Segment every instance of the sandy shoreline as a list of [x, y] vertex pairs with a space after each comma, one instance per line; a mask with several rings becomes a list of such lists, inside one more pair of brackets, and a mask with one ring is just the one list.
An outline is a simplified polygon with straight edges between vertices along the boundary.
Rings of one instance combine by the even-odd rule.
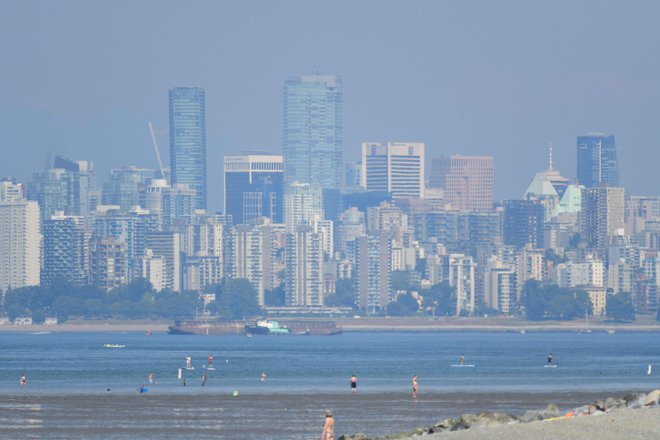
[[408, 393], [395, 393], [275, 394], [241, 394], [235, 398], [226, 392], [195, 389], [193, 394], [160, 393], [157, 388], [144, 395], [135, 392], [128, 394], [107, 393], [87, 394], [68, 393], [61, 395], [39, 394], [19, 394], [21, 390], [5, 392], [0, 403], [0, 432], [11, 433], [11, 438], [64, 438], [105, 439], [109, 438], [136, 439], [146, 438], [199, 439], [306, 439], [319, 437], [324, 411], [331, 408], [337, 421], [336, 439], [343, 434], [363, 432], [371, 436], [381, 436], [429, 425], [448, 417], [456, 417], [466, 412], [495, 411], [521, 414], [527, 409], [540, 409], [553, 402], [566, 410], [605, 396], [605, 392], [536, 393], [422, 393], [416, 402]]
[[[516, 333], [527, 332], [578, 332], [584, 329], [584, 321], [553, 322], [555, 321], [533, 322], [512, 318], [444, 318], [440, 319], [422, 318], [374, 318], [334, 318], [335, 322], [346, 332], [466, 332], [512, 332]], [[0, 332], [145, 332], [149, 329], [153, 332], [167, 332], [168, 326], [173, 325], [173, 321], [87, 321], [81, 320], [55, 325], [30, 325], [26, 326], [8, 325], [0, 325]], [[660, 332], [660, 323], [649, 316], [632, 323], [617, 323], [594, 320], [588, 328], [593, 332]]]

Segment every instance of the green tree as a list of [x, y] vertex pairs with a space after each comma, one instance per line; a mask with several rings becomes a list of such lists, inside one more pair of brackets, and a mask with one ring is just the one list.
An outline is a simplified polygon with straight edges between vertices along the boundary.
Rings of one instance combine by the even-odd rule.
[[553, 284], [544, 285], [538, 281], [534, 280], [530, 280], [525, 285], [523, 289], [523, 301], [525, 308], [527, 319], [532, 320], [571, 320], [577, 318], [583, 317], [592, 311], [592, 306], [586, 291], [563, 288]]
[[620, 292], [620, 293], [607, 296], [606, 309], [606, 316], [615, 321], [633, 321], [636, 319], [634, 306], [631, 295], [625, 292]]
[[257, 296], [257, 292], [247, 279], [238, 279], [226, 278], [220, 286], [220, 297], [218, 301], [219, 314], [221, 318], [230, 320], [247, 318], [261, 315], [263, 313], [258, 304]]
[[396, 301], [391, 302], [387, 307], [387, 314], [390, 316], [406, 316], [413, 315], [419, 312], [419, 305], [417, 301], [409, 294], [403, 294], [398, 297]]
[[356, 308], [356, 297], [357, 293], [356, 282], [354, 279], [338, 279], [335, 283], [335, 294], [325, 298], [325, 304], [332, 307], [350, 307], [354, 309]]
[[282, 283], [273, 289], [266, 290], [264, 293], [264, 300], [266, 305], [274, 307], [280, 307], [285, 305], [285, 287], [283, 283]]

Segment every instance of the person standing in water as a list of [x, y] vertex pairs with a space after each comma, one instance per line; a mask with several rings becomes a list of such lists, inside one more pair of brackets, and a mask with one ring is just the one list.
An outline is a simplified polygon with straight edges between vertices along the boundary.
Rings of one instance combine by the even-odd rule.
[[262, 372], [261, 375], [261, 382], [265, 382], [267, 377], [265, 372]]
[[412, 394], [414, 399], [418, 398], [417, 397], [418, 386], [418, 382], [417, 375], [414, 375], [412, 379]]
[[208, 358], [208, 368], [211, 369], [213, 368], [213, 354], [211, 353]]
[[148, 384], [154, 384], [154, 378], [153, 380], [154, 374], [155, 373], [151, 372], [148, 375], [147, 380]]
[[207, 379], [207, 377], [206, 373], [202, 373], [201, 380], [201, 386], [204, 387], [206, 383]]
[[321, 440], [334, 440], [334, 427], [335, 421], [331, 412], [329, 410], [325, 412], [325, 422], [322, 434]]
[[25, 386], [27, 385], [26, 378], [25, 374], [23, 373], [20, 378], [20, 384], [21, 386]]
[[357, 391], [357, 377], [353, 374], [350, 379], [350, 384], [352, 393], [356, 393]]

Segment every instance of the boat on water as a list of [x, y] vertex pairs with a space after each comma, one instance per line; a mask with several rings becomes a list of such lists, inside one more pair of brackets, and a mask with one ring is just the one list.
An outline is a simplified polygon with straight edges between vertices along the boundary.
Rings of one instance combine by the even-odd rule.
[[[256, 322], [236, 321], [205, 320], [178, 321], [168, 328], [168, 333], [172, 335], [213, 335], [220, 334], [251, 335], [278, 334], [301, 335], [334, 335], [342, 333], [342, 328], [337, 326], [335, 322], [331, 320], [308, 319], [302, 318], [295, 319], [287, 318], [283, 318], [276, 321], [266, 320], [260, 320]], [[274, 331], [269, 330], [268, 324], [259, 325], [259, 322], [268, 323], [278, 323], [276, 328], [271, 324], [270, 326]]]
[[253, 325], [245, 325], [245, 333], [255, 335], [278, 335], [289, 334], [291, 333], [288, 327], [279, 324], [279, 322], [270, 320], [259, 320]]
[[126, 346], [127, 345], [115, 344], [104, 344], [103, 347], [106, 348], [125, 348]]

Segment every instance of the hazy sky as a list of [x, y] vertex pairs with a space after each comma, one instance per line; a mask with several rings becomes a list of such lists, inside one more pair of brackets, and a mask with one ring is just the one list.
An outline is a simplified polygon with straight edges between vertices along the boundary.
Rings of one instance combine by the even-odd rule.
[[428, 158], [449, 152], [495, 156], [495, 198], [521, 197], [536, 171], [545, 167], [547, 141], [554, 142], [556, 166], [568, 177], [575, 177], [575, 137], [590, 130], [616, 134], [622, 181], [629, 193], [658, 193], [657, 176], [660, 157], [660, 26], [660, 2], [552, 1], [233, 1], [0, 1], [0, 175], [29, 180], [34, 171], [43, 167], [49, 152], [94, 161], [100, 184], [111, 168], [129, 165], [157, 167], [146, 124], [150, 119], [157, 128], [162, 152], [169, 162], [167, 90], [173, 86], [203, 86], [206, 90], [209, 205], [216, 210], [222, 207], [222, 155], [260, 147], [281, 152], [281, 96], [285, 77], [317, 71], [340, 74], [344, 82], [344, 158], [357, 159], [361, 141], [424, 141]]

